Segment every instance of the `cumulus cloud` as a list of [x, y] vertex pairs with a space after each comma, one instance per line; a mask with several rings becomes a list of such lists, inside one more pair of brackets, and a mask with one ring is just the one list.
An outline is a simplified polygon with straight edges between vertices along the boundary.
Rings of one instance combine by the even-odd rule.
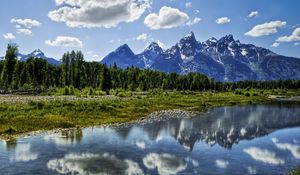
[[32, 31], [28, 29], [23, 28], [19, 28], [18, 30], [17, 28], [17, 33], [20, 34], [28, 36], [32, 36]]
[[72, 27], [83, 27], [87, 28], [102, 27], [107, 28], [116, 27], [119, 23], [124, 22], [132, 22], [140, 18], [141, 15], [151, 6], [151, 2], [148, 0], [101, 0], [103, 1], [95, 0], [56, 0], [56, 4], [59, 5], [59, 8], [48, 13], [48, 17], [52, 20], [58, 22], [64, 22], [67, 26]]
[[162, 175], [169, 175], [176, 174], [186, 169], [187, 168], [187, 164], [182, 160], [175, 156], [170, 154], [161, 154], [151, 153], [142, 159], [145, 166], [149, 169], [155, 169], [157, 168], [159, 174]]
[[243, 151], [252, 157], [254, 160], [269, 164], [276, 165], [283, 164], [286, 162], [282, 159], [277, 157], [275, 153], [265, 149], [262, 149], [254, 147], [249, 147], [251, 148], [244, 149]]
[[300, 41], [300, 28], [296, 28], [290, 36], [284, 36], [280, 37], [275, 41], [278, 42], [291, 42]]
[[217, 24], [224, 24], [229, 23], [232, 21], [227, 17], [220, 17], [222, 18], [218, 18], [216, 21]]
[[201, 18], [195, 17], [197, 18], [195, 18], [192, 20], [187, 22], [186, 25], [191, 26], [197, 24], [201, 21]]
[[189, 20], [189, 16], [185, 13], [176, 8], [166, 7], [168, 6], [163, 6], [160, 10], [158, 14], [156, 13], [152, 13], [147, 16], [144, 21], [144, 24], [150, 28], [151, 29], [157, 30], [158, 29], [168, 29], [180, 26], [181, 25], [185, 24], [185, 22]]
[[15, 162], [27, 162], [35, 160], [38, 158], [38, 154], [31, 152], [31, 145], [27, 143], [25, 144], [18, 144], [16, 149], [15, 152], [15, 156], [14, 154], [11, 158], [10, 156], [10, 161]]
[[227, 168], [227, 167], [229, 164], [229, 162], [225, 160], [221, 160], [219, 159], [215, 161], [215, 165], [219, 168], [223, 168], [223, 169]]
[[284, 21], [273, 21], [269, 22], [266, 23], [262, 24], [261, 24], [254, 26], [251, 30], [246, 33], [245, 34], [245, 35], [253, 37], [257, 37], [270, 35], [276, 33], [277, 33], [278, 29], [286, 25], [287, 23]]
[[141, 41], [145, 41], [151, 36], [145, 33], [143, 33], [139, 35], [136, 37], [136, 40]]
[[137, 163], [130, 160], [120, 160], [115, 156], [107, 153], [101, 154], [97, 154], [83, 153], [81, 154], [69, 154], [64, 156], [64, 158], [58, 159], [53, 159], [48, 162], [47, 165], [48, 168], [57, 172], [61, 174], [119, 174], [138, 175], [142, 175], [144, 174], [142, 170]]
[[57, 36], [55, 40], [51, 41], [52, 40], [46, 40], [45, 43], [46, 45], [60, 47], [82, 47], [83, 45], [82, 41], [79, 39], [75, 37], [65, 36]]
[[253, 11], [246, 17], [251, 18], [258, 16], [258, 11]]
[[190, 2], [186, 2], [185, 5], [187, 8], [191, 8], [192, 7], [192, 3]]
[[3, 35], [4, 39], [10, 40], [15, 39], [15, 38], [14, 34], [10, 33], [7, 33]]
[[279, 44], [281, 43], [275, 42], [270, 46], [275, 48], [281, 45]]
[[37, 27], [41, 25], [41, 23], [39, 21], [31, 19], [17, 19], [13, 18], [12, 20], [11, 18], [11, 23], [12, 23], [16, 24], [16, 28], [18, 26], [22, 26], [26, 28], [30, 28], [29, 29], [33, 27]]

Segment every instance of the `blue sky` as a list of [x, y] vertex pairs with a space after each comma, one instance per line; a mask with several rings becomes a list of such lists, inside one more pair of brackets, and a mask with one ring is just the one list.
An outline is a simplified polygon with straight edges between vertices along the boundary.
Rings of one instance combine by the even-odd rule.
[[198, 41], [204, 41], [211, 37], [219, 38], [228, 34], [233, 34], [235, 39], [239, 39], [243, 43], [249, 43], [268, 48], [277, 53], [288, 56], [300, 57], [300, 1], [294, 0], [173, 0], [50, 0], [3, 0], [0, 9], [0, 55], [4, 55], [8, 42], [12, 41], [17, 43], [21, 53], [29, 53], [36, 49], [41, 49], [48, 56], [60, 59], [62, 54], [69, 50], [82, 50], [85, 55], [86, 60], [93, 60], [98, 61], [104, 56], [115, 49], [120, 45], [126, 43], [137, 53], [141, 52], [149, 42], [156, 41], [166, 48], [173, 45], [186, 34], [193, 30]]

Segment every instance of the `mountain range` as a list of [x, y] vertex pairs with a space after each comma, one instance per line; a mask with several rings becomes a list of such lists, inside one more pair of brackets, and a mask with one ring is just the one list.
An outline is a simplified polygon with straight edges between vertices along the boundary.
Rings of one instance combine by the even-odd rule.
[[[28, 54], [25, 54], [17, 53], [17, 59], [21, 61], [25, 61], [29, 58], [31, 57], [34, 58], [41, 58], [47, 60], [48, 62], [49, 63], [53, 65], [59, 65], [61, 62], [53, 58], [49, 57], [48, 57], [40, 50], [38, 49]], [[0, 60], [3, 60], [4, 58], [5, 57], [0, 57]]]
[[[148, 69], [162, 71], [168, 73], [174, 72], [181, 74], [186, 74], [190, 72], [196, 72], [204, 74], [218, 81], [232, 82], [246, 80], [273, 80], [300, 79], [300, 59], [298, 58], [283, 56], [275, 53], [270, 50], [250, 44], [244, 44], [239, 41], [234, 39], [232, 35], [225, 36], [219, 39], [211, 38], [203, 42], [197, 41], [193, 32], [191, 32], [184, 36], [180, 41], [170, 48], [165, 50], [160, 47], [157, 43], [153, 42], [140, 53], [136, 55], [127, 44], [122, 45], [114, 51], [105, 56], [100, 63], [110, 66], [116, 63], [118, 67], [125, 68], [131, 66], [135, 66], [144, 69]], [[47, 56], [40, 50], [35, 50], [28, 54], [24, 54], [18, 53], [17, 56], [20, 61], [25, 61], [30, 57], [46, 59], [50, 64], [59, 65], [61, 62], [53, 58]], [[0, 57], [1, 61], [5, 57]]]
[[239, 41], [234, 39], [232, 35], [225, 36], [219, 39], [211, 38], [203, 42], [197, 41], [193, 32], [190, 32], [171, 48], [164, 50], [155, 42], [151, 43], [142, 53], [136, 54], [133, 52], [127, 44], [121, 46], [102, 59], [101, 64], [113, 65], [115, 62], [118, 67], [125, 68], [129, 66], [135, 66], [144, 69], [158, 70], [168, 73], [174, 72], [181, 74], [186, 74], [190, 72], [196, 72], [204, 74], [219, 81], [231, 81], [254, 80], [268, 80], [291, 79], [300, 79], [300, 59], [292, 57], [288, 57], [277, 54], [267, 49], [250, 44], [244, 44]]

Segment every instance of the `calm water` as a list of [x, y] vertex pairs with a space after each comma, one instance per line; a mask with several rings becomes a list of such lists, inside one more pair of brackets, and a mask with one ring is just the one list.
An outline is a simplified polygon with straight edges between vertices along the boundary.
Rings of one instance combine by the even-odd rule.
[[228, 174], [232, 175], [239, 174], [277, 174], [286, 174], [293, 167], [300, 164], [300, 105], [256, 105], [213, 108], [198, 117], [186, 119], [174, 119], [120, 128], [108, 128], [88, 129], [22, 138], [10, 143], [0, 142], [0, 175], [13, 174], [114, 174], [118, 175], [125, 174], [159, 174], [163, 175], [174, 174]]

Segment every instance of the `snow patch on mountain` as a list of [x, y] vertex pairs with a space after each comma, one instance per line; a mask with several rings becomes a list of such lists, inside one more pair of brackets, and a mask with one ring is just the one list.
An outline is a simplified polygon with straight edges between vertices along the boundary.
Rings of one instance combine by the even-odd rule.
[[184, 74], [191, 72], [196, 72], [204, 74], [219, 81], [230, 81], [253, 80], [267, 80], [290, 79], [300, 79], [300, 59], [282, 56], [275, 53], [267, 49], [255, 46], [251, 44], [242, 44], [239, 40], [235, 40], [232, 35], [227, 35], [219, 39], [213, 38], [213, 37], [203, 42], [197, 41], [193, 32], [191, 32], [186, 35], [177, 43], [169, 49], [164, 50], [156, 43], [151, 43], [142, 53], [135, 55], [129, 48], [125, 49], [125, 53], [120, 52], [118, 49], [107, 56], [101, 63], [109, 64], [113, 61], [119, 66], [123, 68], [133, 65], [141, 68], [157, 70], [163, 71], [168, 73], [173, 72]]

